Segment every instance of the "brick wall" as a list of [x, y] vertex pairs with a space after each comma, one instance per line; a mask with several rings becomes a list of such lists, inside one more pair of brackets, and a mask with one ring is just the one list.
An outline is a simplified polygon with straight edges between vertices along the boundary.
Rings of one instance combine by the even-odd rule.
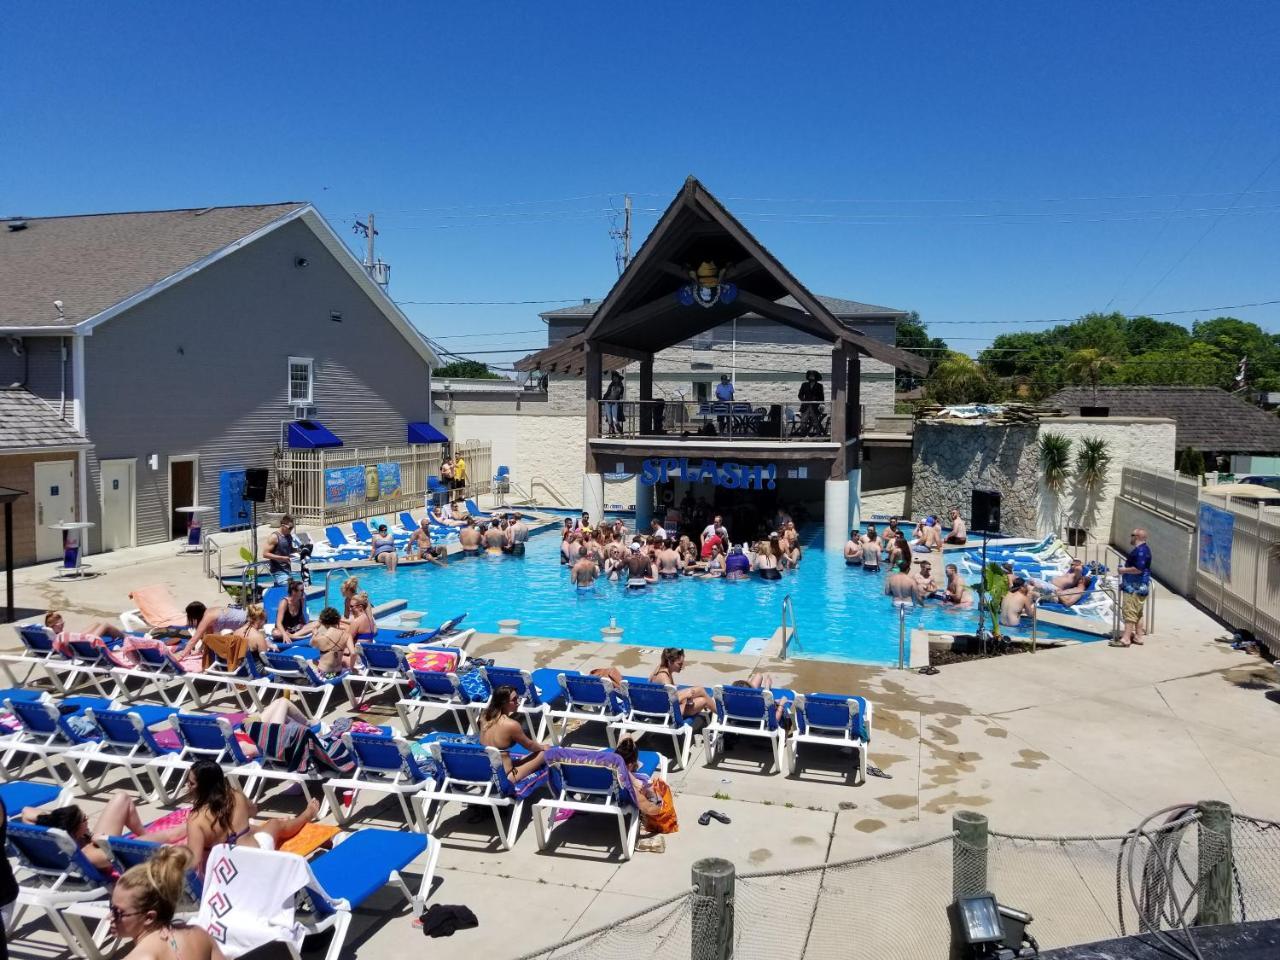
[[[15, 568], [35, 563], [35, 526], [34, 466], [35, 462], [76, 461], [75, 453], [47, 453], [30, 455], [0, 455], [0, 486], [29, 492], [27, 496], [18, 498], [13, 505], [13, 523], [14, 557]], [[0, 561], [3, 557], [3, 539], [5, 535], [2, 521], [0, 517]]]

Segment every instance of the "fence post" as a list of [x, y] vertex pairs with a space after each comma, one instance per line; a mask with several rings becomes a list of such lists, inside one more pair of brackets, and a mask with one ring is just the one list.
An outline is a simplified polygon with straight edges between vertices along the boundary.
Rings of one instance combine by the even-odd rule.
[[953, 814], [952, 828], [956, 835], [953, 841], [953, 899], [983, 893], [988, 889], [987, 879], [988, 853], [988, 818], [984, 815], [973, 811], [961, 810]]
[[692, 878], [695, 889], [691, 936], [691, 960], [731, 960], [733, 952], [735, 868], [732, 862], [719, 858], [706, 858], [695, 861], [692, 867]]
[[1196, 919], [1196, 925], [1230, 924], [1232, 917], [1232, 880], [1233, 876], [1232, 825], [1232, 810], [1224, 801], [1202, 801], [1196, 805], [1200, 816], [1197, 842], [1199, 857], [1198, 871], [1201, 882], [1198, 913]]

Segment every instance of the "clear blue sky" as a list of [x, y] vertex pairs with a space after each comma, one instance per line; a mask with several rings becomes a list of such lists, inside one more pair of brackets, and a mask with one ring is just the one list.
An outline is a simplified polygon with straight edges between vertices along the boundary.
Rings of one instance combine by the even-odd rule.
[[[310, 199], [352, 243], [351, 219], [375, 211], [397, 301], [543, 300], [602, 295], [616, 277], [609, 208], [635, 195], [637, 245], [688, 173], [700, 177], [813, 291], [918, 310], [934, 331], [968, 352], [1015, 326], [1106, 308], [1150, 312], [1280, 299], [1280, 10], [1275, 2], [865, 3], [325, 3], [88, 4], [44, 1], [5, 4], [0, 120], [0, 215], [34, 215]], [[539, 344], [538, 306], [408, 306], [404, 309], [426, 332], [453, 349], [525, 349]], [[1280, 332], [1280, 304], [1231, 312]]]

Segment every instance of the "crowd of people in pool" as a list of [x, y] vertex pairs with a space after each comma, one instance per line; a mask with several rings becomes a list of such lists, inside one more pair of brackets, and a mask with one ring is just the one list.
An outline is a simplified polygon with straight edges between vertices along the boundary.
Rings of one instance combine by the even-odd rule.
[[582, 593], [593, 592], [601, 579], [622, 584], [629, 590], [640, 590], [661, 582], [689, 577], [743, 581], [754, 576], [764, 580], [780, 580], [784, 571], [798, 568], [803, 553], [794, 521], [779, 510], [779, 526], [756, 543], [734, 543], [721, 515], [714, 514], [696, 537], [667, 527], [655, 517], [646, 531], [629, 532], [621, 519], [594, 524], [586, 511], [578, 518], [566, 517], [562, 528], [561, 563], [569, 568], [570, 584]]

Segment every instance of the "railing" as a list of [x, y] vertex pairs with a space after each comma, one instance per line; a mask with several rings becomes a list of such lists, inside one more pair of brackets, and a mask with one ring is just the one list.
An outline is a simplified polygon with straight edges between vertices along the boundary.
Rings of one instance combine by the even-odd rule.
[[1198, 508], [1201, 486], [1195, 479], [1171, 473], [1153, 471], [1138, 467], [1126, 466], [1122, 468], [1120, 495], [1154, 512], [1194, 527], [1198, 521]]
[[[1280, 651], [1280, 510], [1257, 503], [1245, 504], [1230, 498], [1213, 497], [1206, 500], [1206, 504], [1231, 515], [1231, 539], [1226, 551], [1221, 543], [1212, 543], [1212, 554], [1197, 556], [1194, 578], [1195, 600], [1213, 614], [1220, 617], [1235, 628], [1250, 631], [1274, 653]], [[1200, 545], [1205, 545], [1203, 530]], [[1218, 530], [1218, 539], [1222, 539], [1222, 531]]]
[[659, 401], [600, 401], [600, 428], [602, 437], [638, 438], [643, 437], [713, 437], [725, 440], [831, 441], [832, 402], [754, 404], [748, 401]]
[[[786, 594], [783, 599], [781, 606], [781, 620], [780, 629], [782, 633], [782, 645], [780, 657], [784, 661], [788, 658], [789, 646], [795, 632], [795, 619], [792, 599], [790, 594]], [[790, 629], [788, 629], [788, 619], [790, 623]]]
[[539, 502], [535, 492], [539, 486], [548, 493], [555, 501], [558, 506], [565, 507], [570, 505], [568, 501], [555, 486], [550, 483], [546, 478], [535, 476], [529, 482], [529, 500], [531, 504]]

